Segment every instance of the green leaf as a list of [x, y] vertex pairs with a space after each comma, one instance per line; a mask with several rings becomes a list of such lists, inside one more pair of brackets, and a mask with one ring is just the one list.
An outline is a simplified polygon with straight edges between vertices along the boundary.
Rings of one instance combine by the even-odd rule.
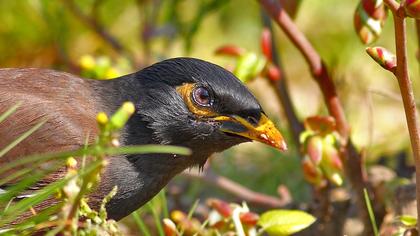
[[46, 161], [54, 159], [63, 159], [71, 156], [75, 157], [87, 155], [97, 155], [101, 154], [106, 155], [112, 155], [135, 154], [144, 154], [159, 153], [163, 154], [166, 153], [184, 155], [191, 155], [191, 150], [187, 148], [168, 145], [157, 145], [149, 144], [151, 145], [126, 146], [114, 148], [114, 147], [105, 148], [100, 150], [91, 147], [87, 148], [83, 148], [73, 151], [68, 151], [56, 153], [36, 154], [19, 159], [4, 165], [0, 167], [0, 174], [11, 169], [25, 164], [32, 163], [39, 161]]
[[293, 234], [306, 228], [310, 225], [315, 222], [316, 218], [309, 214], [305, 212], [296, 210], [272, 210], [262, 214], [257, 224], [262, 227], [264, 231], [271, 235], [280, 236]]
[[133, 218], [135, 222], [140, 230], [142, 234], [142, 235], [147, 236], [151, 236], [150, 230], [148, 228], [146, 224], [142, 219], [138, 211], [134, 211], [131, 215]]
[[366, 188], [363, 189], [364, 193], [364, 196], [365, 200], [369, 215], [370, 220], [374, 231], [374, 235], [377, 236], [379, 236], [379, 233], [375, 218], [374, 213], [369, 197], [368, 192]]
[[413, 216], [407, 215], [403, 215], [399, 217], [399, 219], [401, 222], [403, 224], [408, 227], [412, 227], [416, 226], [417, 222], [417, 218]]

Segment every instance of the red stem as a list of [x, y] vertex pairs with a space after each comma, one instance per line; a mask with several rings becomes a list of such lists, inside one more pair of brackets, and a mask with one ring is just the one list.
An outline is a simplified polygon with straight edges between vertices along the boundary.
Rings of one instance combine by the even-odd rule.
[[400, 6], [399, 6], [398, 2], [397, 2], [394, 0], [384, 0], [385, 3], [393, 13], [397, 12]]
[[363, 189], [367, 187], [367, 180], [362, 157], [358, 152], [351, 141], [349, 135], [349, 126], [346, 120], [341, 103], [337, 95], [335, 86], [324, 63], [319, 55], [304, 35], [296, 26], [279, 3], [274, 0], [259, 0], [260, 3], [272, 18], [281, 28], [287, 36], [301, 53], [310, 67], [313, 77], [322, 91], [323, 96], [329, 112], [336, 120], [338, 131], [342, 139], [343, 147], [341, 151], [344, 163], [345, 171], [352, 186], [356, 194], [356, 201], [360, 215], [365, 226], [365, 235], [369, 235], [371, 228], [369, 228], [370, 222], [367, 210], [364, 201]]
[[[418, 120], [419, 120], [411, 82], [408, 72], [407, 52], [406, 37], [406, 23], [403, 11], [403, 8], [399, 8], [397, 11], [393, 11], [395, 32], [395, 36], [397, 60], [396, 76], [398, 80], [399, 85], [405, 111], [407, 124], [409, 131], [410, 138], [416, 169], [416, 186], [417, 208], [417, 219], [420, 219], [420, 148], [420, 128]], [[420, 232], [420, 221], [418, 221], [417, 227]]]
[[341, 136], [345, 140], [347, 140], [349, 133], [349, 128], [340, 102], [336, 93], [335, 85], [330, 77], [326, 68], [319, 55], [304, 35], [295, 25], [283, 8], [273, 0], [259, 0], [271, 17], [282, 29], [287, 36], [302, 54], [304, 57], [310, 68], [312, 75], [317, 82], [321, 89], [330, 114], [336, 119], [338, 130]]

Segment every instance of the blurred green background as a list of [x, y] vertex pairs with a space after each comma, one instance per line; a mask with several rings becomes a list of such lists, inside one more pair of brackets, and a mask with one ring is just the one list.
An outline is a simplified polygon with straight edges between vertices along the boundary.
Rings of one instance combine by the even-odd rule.
[[[77, 73], [77, 64], [83, 55], [105, 56], [114, 61], [124, 58], [131, 60], [130, 73], [152, 63], [169, 57], [188, 56], [205, 59], [225, 67], [233, 63], [231, 59], [214, 55], [215, 49], [224, 44], [234, 44], [252, 51], [260, 52], [261, 10], [257, 2], [252, 0], [164, 0], [160, 1], [132, 0], [92, 0], [76, 1], [42, 0], [19, 0], [11, 1], [1, 0], [0, 5], [0, 67], [42, 67]], [[393, 75], [379, 67], [365, 52], [365, 47], [358, 39], [353, 26], [353, 14], [358, 1], [344, 0], [340, 1], [324, 0], [320, 1], [301, 1], [295, 22], [313, 44], [327, 64], [335, 81], [351, 127], [352, 137], [359, 150], [364, 150], [369, 164], [381, 157], [392, 157], [409, 149], [409, 142], [402, 103], [399, 99], [397, 82]], [[287, 186], [296, 202], [306, 201], [308, 197], [308, 185], [303, 181], [299, 161], [298, 151], [288, 131], [288, 125], [275, 95], [267, 81], [258, 78], [248, 84], [267, 112], [277, 123], [286, 136], [291, 147], [287, 153], [280, 153], [259, 143], [243, 144], [227, 151], [212, 160], [212, 165], [215, 172], [228, 177], [256, 191], [276, 195], [277, 187], [282, 184]], [[301, 55], [275, 25], [276, 42], [295, 107], [300, 119], [317, 114], [327, 114], [320, 91], [311, 77], [307, 66]], [[408, 21], [408, 53], [415, 94], [419, 92], [419, 70], [416, 56], [417, 42], [413, 21]], [[190, 199], [224, 193], [213, 189], [203, 188], [203, 184], [195, 180], [187, 185]], [[390, 15], [382, 35], [374, 45], [383, 46], [394, 52], [393, 23]], [[113, 47], [95, 32], [98, 25], [117, 42]], [[176, 182], [182, 182], [185, 178], [179, 177]]]

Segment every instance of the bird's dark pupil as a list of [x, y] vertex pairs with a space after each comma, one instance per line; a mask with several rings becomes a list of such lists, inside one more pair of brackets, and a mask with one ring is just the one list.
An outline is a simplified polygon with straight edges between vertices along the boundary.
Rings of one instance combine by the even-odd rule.
[[202, 105], [206, 106], [210, 104], [210, 96], [208, 90], [204, 88], [200, 87], [194, 91], [193, 96], [194, 100], [200, 105]]

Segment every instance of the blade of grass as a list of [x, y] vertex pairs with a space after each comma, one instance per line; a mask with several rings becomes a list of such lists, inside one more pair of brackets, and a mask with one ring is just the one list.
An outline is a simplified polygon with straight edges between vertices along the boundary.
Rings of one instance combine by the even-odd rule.
[[166, 193], [165, 188], [163, 188], [160, 193], [161, 202], [163, 214], [164, 218], [169, 218], [169, 212], [167, 202]]
[[6, 147], [1, 150], [0, 151], [0, 158], [17, 145], [41, 127], [46, 121], [47, 120], [44, 120], [37, 124], [27, 131], [21, 135], [12, 142], [6, 146]]
[[150, 201], [147, 203], [147, 207], [148, 207], [150, 212], [151, 212], [154, 219], [155, 224], [160, 236], [165, 236], [163, 229], [163, 227], [159, 216], [155, 210], [153, 205]]
[[[188, 221], [191, 220], [192, 216], [196, 209], [200, 200], [201, 199], [197, 199], [193, 204], [190, 209], [187, 216]], [[183, 235], [185, 230], [185, 228], [181, 228], [180, 235]]]
[[[13, 231], [14, 231], [20, 235], [20, 234], [25, 235], [32, 235], [34, 228], [32, 227], [35, 227], [35, 231], [41, 229], [41, 227], [37, 227], [38, 224], [45, 222], [49, 222], [49, 217], [50, 219], [51, 215], [55, 213], [62, 207], [61, 204], [56, 204], [41, 211], [36, 215], [27, 219], [26, 219], [18, 224], [13, 226]], [[29, 233], [24, 231], [27, 230], [29, 229]], [[25, 233], [22, 233], [23, 230]]]
[[61, 159], [66, 158], [70, 156], [75, 157], [79, 157], [85, 155], [112, 155], [135, 154], [152, 154], [156, 153], [163, 154], [167, 153], [169, 154], [190, 155], [191, 153], [190, 149], [183, 147], [174, 146], [168, 145], [139, 145], [135, 146], [111, 147], [98, 150], [92, 147], [92, 146], [86, 149], [82, 148], [77, 150], [54, 153], [38, 154], [31, 155], [14, 161], [0, 167], [0, 175], [6, 171], [11, 169], [25, 164], [32, 163], [39, 161], [47, 161], [53, 159]]
[[89, 174], [93, 171], [100, 165], [101, 165], [101, 161], [95, 161], [88, 165], [85, 169], [81, 170], [78, 174], [67, 178], [62, 179], [49, 185], [45, 187], [39, 191], [32, 197], [27, 198], [22, 200], [13, 206], [9, 207], [8, 211], [0, 212], [0, 228], [4, 224], [9, 222], [17, 217], [17, 216], [26, 211], [31, 207], [36, 205], [48, 198], [52, 194], [66, 185], [68, 181], [77, 177], [77, 175], [81, 178]]
[[[1, 194], [0, 197], [0, 202], [10, 201], [10, 199], [17, 196], [30, 187], [33, 186], [47, 175], [50, 174], [55, 171], [60, 167], [58, 166], [62, 166], [62, 162], [58, 162], [60, 163], [55, 163], [51, 164], [50, 168], [46, 169], [38, 170], [40, 169], [35, 166], [34, 168], [24, 169], [21, 171], [28, 171], [33, 172], [29, 175], [28, 175], [7, 189], [6, 193]], [[14, 172], [19, 174], [20, 171], [16, 171], [18, 172]], [[10, 175], [13, 176], [14, 174]]]
[[14, 172], [11, 174], [0, 180], [0, 186], [2, 186], [9, 182], [18, 178], [25, 175], [26, 174], [34, 170], [33, 168], [23, 168], [25, 169], [18, 170], [15, 172]]
[[365, 201], [369, 215], [371, 223], [373, 228], [374, 234], [375, 236], [379, 236], [378, 230], [374, 214], [373, 209], [371, 205], [371, 204], [368, 193], [365, 187], [364, 190], [364, 195]]
[[196, 209], [200, 200], [201, 199], [197, 199], [194, 203], [190, 209], [188, 213], [188, 217], [187, 215], [188, 220], [191, 220], [192, 216]]
[[[0, 195], [0, 202], [6, 202], [10, 201], [10, 199], [15, 197], [20, 194], [26, 189], [31, 186], [32, 186], [38, 182], [41, 178], [45, 176], [44, 172], [39, 172], [25, 178], [18, 183], [9, 188], [6, 189], [6, 192]], [[1, 211], [0, 214], [1, 216]]]
[[142, 235], [147, 236], [151, 236], [151, 234], [148, 228], [144, 222], [141, 218], [141, 217], [138, 212], [139, 211], [135, 211], [131, 214], [140, 231], [142, 232]]
[[10, 108], [5, 112], [0, 115], [0, 123], [2, 122], [8, 117], [16, 111], [21, 104], [21, 102], [16, 103], [14, 106], [13, 106]]

